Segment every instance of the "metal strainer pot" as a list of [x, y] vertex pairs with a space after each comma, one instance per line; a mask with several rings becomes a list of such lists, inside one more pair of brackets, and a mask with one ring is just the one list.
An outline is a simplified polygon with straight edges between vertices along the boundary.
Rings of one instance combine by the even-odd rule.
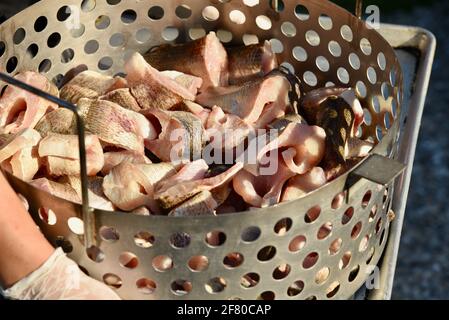
[[[247, 44], [270, 39], [281, 61], [302, 79], [306, 90], [333, 84], [354, 87], [365, 109], [365, 121], [361, 137], [378, 143], [372, 154], [355, 168], [331, 183], [301, 199], [269, 208], [214, 217], [182, 218], [159, 216], [143, 217], [125, 213], [89, 210], [86, 202], [81, 206], [55, 197], [9, 175], [9, 179], [15, 190], [28, 200], [31, 214], [52, 245], [60, 246], [91, 276], [112, 286], [123, 299], [348, 299], [362, 286], [381, 257], [388, 235], [390, 220], [390, 201], [393, 191], [393, 180], [404, 168], [394, 160], [398, 145], [400, 108], [402, 100], [402, 73], [393, 49], [377, 32], [343, 9], [325, 0], [255, 0], [150, 0], [146, 1], [116, 0], [43, 0], [0, 25], [0, 67], [11, 75], [23, 70], [37, 70], [59, 83], [66, 72], [84, 63], [89, 69], [112, 75], [123, 72], [123, 63], [133, 51], [145, 52], [155, 45], [196, 39], [213, 30], [224, 43]], [[339, 207], [334, 197], [344, 192], [345, 202]], [[211, 235], [219, 239], [219, 245], [207, 243]], [[231, 254], [235, 263], [228, 263]]]

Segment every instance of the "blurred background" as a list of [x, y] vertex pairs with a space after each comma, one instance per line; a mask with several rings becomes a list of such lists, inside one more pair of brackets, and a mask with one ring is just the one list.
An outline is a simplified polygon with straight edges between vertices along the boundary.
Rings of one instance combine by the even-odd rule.
[[[449, 1], [415, 0], [364, 0], [364, 6], [374, 4], [379, 6], [381, 14], [381, 22], [425, 27], [437, 36], [438, 47], [423, 120], [407, 208], [403, 231], [393, 294], [393, 299], [449, 299], [449, 151], [449, 114], [449, 74], [444, 63], [449, 63], [449, 21]], [[32, 0], [0, 0], [0, 22], [36, 1]], [[335, 0], [335, 2], [353, 12], [356, 0]]]

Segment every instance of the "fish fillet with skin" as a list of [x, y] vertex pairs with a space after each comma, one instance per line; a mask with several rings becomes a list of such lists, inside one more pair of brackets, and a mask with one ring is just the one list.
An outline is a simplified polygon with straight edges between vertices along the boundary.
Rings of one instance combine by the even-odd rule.
[[10, 162], [12, 173], [13, 175], [22, 180], [27, 182], [33, 180], [34, 177], [39, 170], [40, 166], [40, 160], [38, 155], [37, 146], [24, 148], [20, 150], [11, 158]]
[[171, 110], [172, 111], [178, 111], [189, 112], [200, 118], [203, 125], [204, 126], [206, 126], [207, 121], [209, 117], [209, 115], [211, 111], [194, 102], [186, 100], [174, 106]]
[[79, 203], [80, 200], [78, 195], [74, 189], [68, 184], [64, 184], [52, 181], [46, 178], [42, 178], [34, 180], [29, 183], [36, 188], [49, 193], [59, 198], [76, 203]]
[[201, 155], [203, 140], [203, 128], [201, 119], [189, 112], [175, 111], [152, 110], [144, 113], [151, 122], [155, 128], [160, 128], [160, 132], [156, 139], [151, 140], [149, 139], [145, 140], [145, 147], [149, 150], [161, 160], [165, 162], [180, 162], [189, 161]]
[[176, 171], [172, 165], [166, 163], [156, 164], [145, 164], [139, 165], [123, 162], [111, 170], [111, 172], [103, 179], [103, 190], [108, 199], [121, 210], [130, 211], [134, 210], [143, 206], [148, 207], [152, 212], [157, 213], [160, 211], [158, 206], [153, 197], [154, 191], [154, 187], [157, 183], [174, 175]]
[[[26, 128], [34, 128], [39, 121], [47, 112], [58, 108], [57, 105], [22, 89], [9, 85], [0, 99], [0, 133], [17, 133]], [[14, 78], [43, 91], [51, 94], [57, 96], [59, 95], [57, 88], [43, 75], [29, 71], [17, 74]]]
[[224, 112], [236, 115], [249, 124], [253, 124], [257, 122], [264, 111], [265, 106], [272, 103], [272, 107], [284, 111], [289, 103], [288, 93], [290, 89], [290, 84], [288, 80], [281, 76], [267, 76], [267, 77], [251, 81], [240, 86], [234, 86], [210, 88], [196, 97], [196, 102], [209, 108], [216, 106], [221, 107]]
[[240, 171], [233, 179], [233, 185], [235, 192], [241, 196], [245, 201], [245, 202], [254, 207], [259, 208], [272, 206], [280, 202], [283, 187], [288, 180], [295, 175], [282, 161], [278, 164], [278, 169], [276, 173], [272, 175], [262, 175], [256, 176], [245, 170]]
[[176, 71], [165, 71], [161, 72], [161, 74], [169, 78], [174, 80], [179, 84], [184, 87], [195, 96], [197, 95], [203, 83], [203, 79], [192, 75], [186, 74]]
[[84, 118], [86, 130], [98, 136], [103, 143], [121, 148], [127, 150], [132, 150], [144, 154], [144, 139], [151, 140], [157, 138], [156, 130], [146, 118], [141, 114], [123, 108], [112, 102], [104, 100], [98, 100], [80, 99], [78, 106]]
[[[39, 155], [41, 158], [45, 158], [48, 173], [55, 176], [70, 175], [75, 175], [80, 174], [80, 169], [78, 135], [69, 135], [51, 134], [44, 138], [39, 145]], [[86, 156], [87, 174], [90, 176], [94, 176], [103, 168], [104, 160], [103, 149], [97, 136], [93, 135], [86, 135], [85, 139], [86, 149]]]
[[120, 151], [118, 152], [108, 152], [104, 154], [104, 165], [101, 171], [104, 175], [109, 174], [112, 169], [121, 163], [126, 162], [136, 164], [151, 164], [151, 160], [144, 155], [133, 151]]
[[[230, 181], [243, 167], [243, 163], [237, 163], [228, 170], [222, 173], [212, 177], [198, 178], [203, 175], [207, 165], [203, 159], [202, 159], [186, 165], [177, 175], [159, 184], [156, 187], [155, 197], [164, 209], [170, 209], [176, 206], [203, 191], [210, 191], [223, 185]], [[195, 179], [183, 179], [189, 176], [189, 171], [194, 173]]]
[[72, 103], [77, 104], [80, 99], [84, 98], [95, 99], [103, 95], [112, 90], [120, 88], [126, 85], [126, 83], [118, 77], [114, 78], [109, 76], [103, 75], [94, 71], [86, 70], [77, 75], [61, 88], [60, 94], [61, 98]]
[[298, 175], [292, 178], [288, 181], [284, 191], [283, 192], [281, 201], [283, 202], [290, 201], [298, 199], [319, 188], [326, 184], [327, 180], [323, 169], [319, 167], [316, 167], [307, 173], [303, 175]]
[[226, 50], [214, 32], [210, 32], [208, 35], [200, 39], [183, 44], [177, 45], [164, 45], [154, 48], [144, 55], [146, 60], [157, 69], [163, 71], [174, 70], [199, 77], [203, 79], [202, 90], [211, 87], [228, 85], [228, 59]]
[[126, 109], [131, 110], [135, 112], [139, 112], [141, 109], [135, 98], [133, 97], [129, 88], [121, 88], [123, 89], [119, 89], [112, 91], [111, 91], [100, 97], [99, 99], [104, 100], [106, 100], [117, 104]]
[[41, 135], [36, 130], [32, 129], [24, 129], [20, 132], [15, 134], [5, 135], [2, 137], [3, 142], [0, 146], [0, 163], [11, 157], [19, 151], [23, 149], [36, 146], [41, 140]]
[[146, 62], [140, 54], [134, 53], [124, 66], [127, 73], [127, 80], [132, 94], [140, 106], [143, 110], [154, 109], [159, 109], [168, 110], [184, 100], [189, 100], [193, 101], [196, 97], [190, 91], [172, 79], [164, 75]]
[[253, 78], [263, 77], [271, 71], [278, 67], [278, 64], [276, 55], [273, 51], [269, 41], [264, 41], [266, 42], [242, 47], [227, 48], [229, 60], [229, 85], [238, 85], [255, 79]]
[[284, 160], [288, 168], [293, 172], [297, 174], [304, 174], [316, 166], [320, 163], [325, 153], [325, 141], [326, 135], [323, 129], [319, 127], [296, 123], [290, 123], [278, 136], [260, 150], [257, 159], [259, 163], [265, 163], [269, 160], [267, 157], [268, 153], [277, 152], [280, 157]]
[[180, 205], [171, 211], [167, 216], [178, 217], [189, 217], [210, 215], [214, 215], [214, 212], [218, 205], [210, 191], [203, 191], [198, 194]]

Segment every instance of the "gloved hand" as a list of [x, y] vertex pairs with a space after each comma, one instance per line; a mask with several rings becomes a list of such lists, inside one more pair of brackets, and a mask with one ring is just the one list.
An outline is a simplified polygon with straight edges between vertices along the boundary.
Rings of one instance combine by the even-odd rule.
[[120, 298], [114, 291], [104, 284], [89, 277], [80, 270], [77, 264], [68, 258], [59, 247], [41, 267], [8, 289], [2, 292], [3, 296], [9, 299], [22, 300], [120, 300]]

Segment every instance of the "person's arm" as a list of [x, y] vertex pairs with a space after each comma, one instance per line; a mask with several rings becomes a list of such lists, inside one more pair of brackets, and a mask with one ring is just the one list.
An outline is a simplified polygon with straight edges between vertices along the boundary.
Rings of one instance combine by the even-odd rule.
[[39, 230], [29, 214], [26, 210], [16, 194], [10, 186], [0, 171], [0, 286], [4, 288], [8, 288], [31, 273], [36, 270], [45, 263], [55, 250], [48, 242]]

